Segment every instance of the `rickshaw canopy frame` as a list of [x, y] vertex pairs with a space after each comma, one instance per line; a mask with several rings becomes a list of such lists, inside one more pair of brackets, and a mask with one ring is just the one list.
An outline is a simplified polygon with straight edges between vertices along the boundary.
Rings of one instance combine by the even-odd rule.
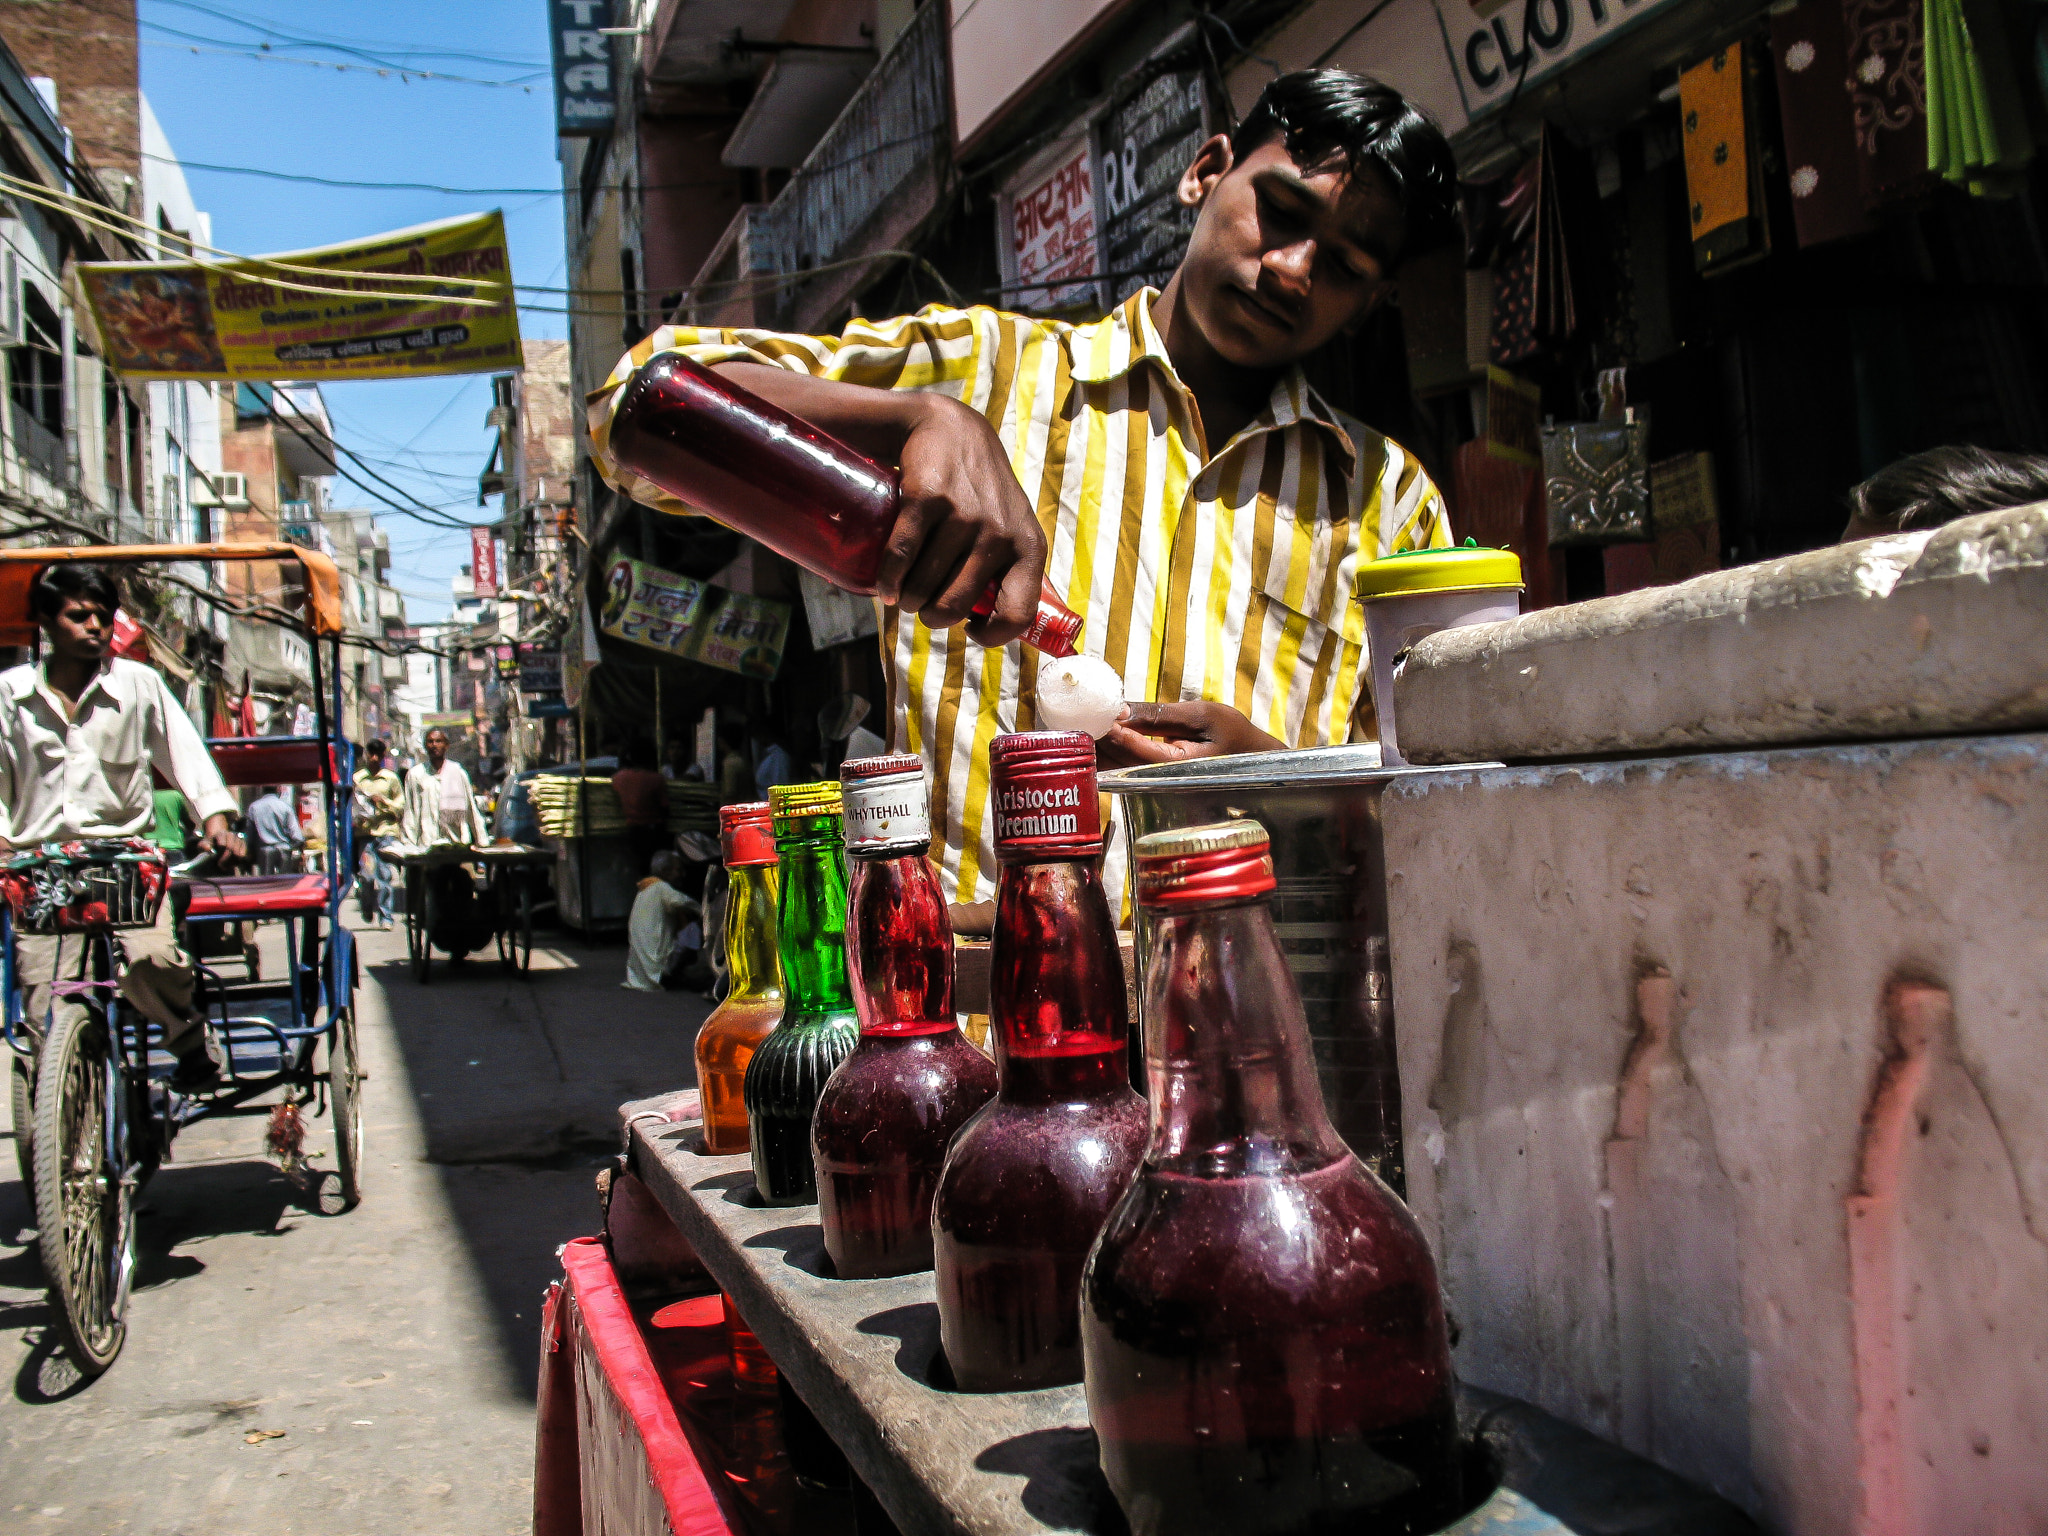
[[[0, 550], [0, 645], [27, 645], [33, 643], [37, 628], [30, 606], [30, 588], [41, 568], [54, 563], [158, 564], [182, 561], [296, 561], [305, 572], [307, 593], [306, 627], [314, 636], [340, 638], [345, 630], [339, 570], [332, 559], [321, 552], [283, 541], [251, 542], [229, 541], [173, 545], [56, 546]], [[284, 627], [279, 620], [250, 615]]]

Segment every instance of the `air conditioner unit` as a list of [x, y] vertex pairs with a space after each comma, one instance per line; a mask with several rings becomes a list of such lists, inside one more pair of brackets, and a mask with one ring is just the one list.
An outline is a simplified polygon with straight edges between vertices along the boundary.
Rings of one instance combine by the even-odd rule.
[[241, 473], [223, 472], [214, 478], [221, 503], [231, 507], [248, 505], [249, 501], [246, 475]]
[[215, 479], [202, 471], [195, 471], [190, 480], [188, 491], [188, 504], [195, 508], [209, 508], [223, 505], [223, 500]]

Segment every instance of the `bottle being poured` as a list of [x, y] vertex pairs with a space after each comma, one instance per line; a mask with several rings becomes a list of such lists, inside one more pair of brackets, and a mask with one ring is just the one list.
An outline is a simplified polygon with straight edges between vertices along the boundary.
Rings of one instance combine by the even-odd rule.
[[[617, 402], [610, 426], [610, 450], [618, 465], [856, 596], [872, 596], [902, 500], [898, 476], [813, 425], [751, 392], [729, 377], [678, 353], [661, 353], [638, 371]], [[1046, 582], [1023, 642], [1050, 657], [1072, 656], [1082, 623]], [[993, 585], [974, 606], [970, 618], [985, 622], [996, 610], [998, 591]]]

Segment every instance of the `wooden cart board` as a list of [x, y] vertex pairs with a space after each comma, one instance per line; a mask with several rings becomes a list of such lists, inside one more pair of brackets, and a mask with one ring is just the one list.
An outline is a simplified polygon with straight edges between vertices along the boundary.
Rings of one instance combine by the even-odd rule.
[[[757, 1207], [749, 1158], [702, 1155], [699, 1122], [666, 1122], [660, 1099], [621, 1106], [632, 1163], [723, 1291], [730, 1296], [794, 1388], [906, 1536], [1007, 1536], [1011, 1533], [1122, 1532], [1126, 1527], [1096, 1463], [1096, 1444], [1081, 1385], [1017, 1393], [969, 1394], [945, 1386], [932, 1275], [844, 1281], [828, 1277], [816, 1207]], [[1532, 1416], [1575, 1447], [1571, 1471], [1613, 1488], [1615, 1469], [1590, 1463], [1611, 1455], [1634, 1477], [1630, 1507], [1681, 1514], [1669, 1524], [1624, 1527], [1691, 1533], [1755, 1531], [1731, 1506], [1737, 1525], [1694, 1519], [1689, 1497], [1682, 1512], [1670, 1504], [1673, 1476], [1510, 1400], [1461, 1391], [1461, 1419], [1471, 1425], [1498, 1418], [1506, 1425], [1508, 1481], [1525, 1489], [1560, 1479], [1559, 1455], [1549, 1442], [1523, 1453], [1534, 1438], [1512, 1415]], [[1561, 1522], [1514, 1488], [1502, 1487], [1444, 1536], [1568, 1536], [1606, 1526]]]
[[552, 861], [555, 856], [552, 851], [518, 844], [471, 846], [449, 843], [424, 846], [395, 844], [383, 849], [380, 856], [388, 862], [407, 868], [426, 868], [465, 863], [536, 863]]
[[552, 863], [556, 856], [553, 850], [514, 843], [479, 846], [470, 851], [474, 859], [489, 865], [510, 865]]

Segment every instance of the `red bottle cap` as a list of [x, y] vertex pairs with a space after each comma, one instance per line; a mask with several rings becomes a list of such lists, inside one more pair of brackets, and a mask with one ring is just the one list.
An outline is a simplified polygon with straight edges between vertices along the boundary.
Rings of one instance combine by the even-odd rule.
[[1257, 822], [1242, 820], [1155, 832], [1138, 839], [1133, 849], [1136, 895], [1139, 905], [1153, 909], [1170, 909], [1257, 897], [1275, 888], [1276, 881], [1266, 829]]
[[1103, 846], [1094, 741], [1084, 733], [1041, 731], [998, 735], [990, 745], [991, 809], [996, 818], [995, 841], [998, 858], [1006, 863], [1090, 857], [1100, 853]]
[[922, 759], [912, 754], [894, 754], [843, 761], [840, 771], [843, 802], [843, 834], [848, 855], [856, 857], [929, 845], [930, 839], [929, 796]]
[[719, 812], [724, 861], [728, 868], [777, 864], [778, 860], [772, 829], [771, 808], [767, 802], [727, 804]]

